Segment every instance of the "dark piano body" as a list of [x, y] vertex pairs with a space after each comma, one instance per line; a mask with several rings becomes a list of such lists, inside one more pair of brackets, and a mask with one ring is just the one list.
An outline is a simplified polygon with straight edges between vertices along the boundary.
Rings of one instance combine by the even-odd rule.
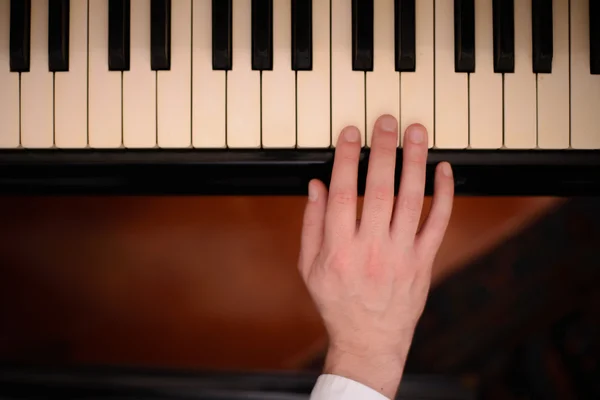
[[[265, 150], [255, 151], [231, 150], [221, 151], [199, 150], [118, 150], [114, 151], [18, 150], [0, 152], [0, 194], [117, 194], [150, 195], [173, 194], [232, 195], [305, 195], [309, 179], [317, 178], [329, 183], [334, 153], [328, 149], [304, 150]], [[465, 195], [548, 195], [565, 196], [600, 195], [600, 153], [596, 151], [512, 151], [506, 150], [484, 151], [463, 150], [452, 151], [430, 150], [428, 161], [427, 194], [432, 193], [433, 185], [432, 178], [435, 165], [441, 161], [449, 161], [453, 166], [457, 193]], [[359, 167], [359, 191], [363, 193], [370, 151], [363, 150]], [[402, 155], [399, 149], [396, 178], [397, 182], [401, 169]]]

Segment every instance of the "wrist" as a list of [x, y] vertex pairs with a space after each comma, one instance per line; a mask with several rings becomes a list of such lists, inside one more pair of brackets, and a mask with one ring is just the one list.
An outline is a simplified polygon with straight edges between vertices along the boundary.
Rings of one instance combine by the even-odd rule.
[[396, 392], [402, 377], [406, 356], [405, 351], [400, 354], [394, 351], [386, 352], [373, 352], [370, 354], [348, 350], [332, 344], [328, 351], [324, 367], [324, 373], [341, 376], [355, 381], [365, 385], [375, 390], [390, 399], [394, 398]]

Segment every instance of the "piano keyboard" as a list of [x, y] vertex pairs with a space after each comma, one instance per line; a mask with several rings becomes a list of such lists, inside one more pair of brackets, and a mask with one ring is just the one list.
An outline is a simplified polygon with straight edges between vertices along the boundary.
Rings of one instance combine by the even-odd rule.
[[385, 112], [397, 117], [403, 131], [410, 123], [421, 122], [429, 129], [429, 144], [436, 149], [600, 149], [600, 3], [589, 0], [263, 0], [34, 0], [0, 0], [0, 148], [9, 149], [194, 149], [227, 148], [254, 149], [327, 148], [333, 145], [342, 127], [355, 124], [365, 132], [364, 144], [368, 148], [374, 119]]

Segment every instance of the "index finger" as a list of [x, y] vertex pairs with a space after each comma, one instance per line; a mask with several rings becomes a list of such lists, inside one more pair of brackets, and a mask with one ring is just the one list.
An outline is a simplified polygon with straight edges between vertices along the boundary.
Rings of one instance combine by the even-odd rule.
[[357, 184], [358, 178], [358, 166], [361, 146], [359, 130], [355, 127], [346, 127], [340, 135], [336, 146], [332, 176], [330, 184], [328, 201], [325, 224], [325, 234], [327, 238], [335, 237], [337, 238], [342, 237], [347, 238], [353, 235], [356, 231]]

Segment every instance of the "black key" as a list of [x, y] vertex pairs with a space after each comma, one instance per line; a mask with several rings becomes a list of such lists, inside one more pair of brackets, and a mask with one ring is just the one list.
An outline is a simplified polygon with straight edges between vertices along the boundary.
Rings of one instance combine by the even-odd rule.
[[589, 10], [590, 42], [590, 70], [591, 74], [600, 74], [600, 3], [596, 0], [589, 0]]
[[232, 70], [232, 0], [212, 0], [212, 61], [214, 70]]
[[[109, 0], [108, 6], [109, 10], [108, 58], [109, 70], [114, 71], [128, 71], [130, 68], [130, 0]], [[89, 18], [94, 18], [91, 14]]]
[[28, 72], [30, 68], [30, 40], [31, 4], [31, 0], [11, 0], [10, 7], [10, 70], [13, 72]]
[[312, 0], [292, 0], [292, 69], [297, 71], [300, 70], [312, 70]]
[[48, 41], [49, 63], [49, 70], [53, 72], [68, 71], [69, 67], [69, 36], [70, 0], [49, 0], [49, 26]]
[[455, 72], [470, 73], [475, 72], [475, 9], [474, 0], [454, 0], [454, 27], [455, 49]]
[[171, 0], [151, 0], [151, 70], [170, 70], [171, 48]]
[[497, 73], [514, 73], [514, 67], [514, 0], [493, 0], [493, 37], [494, 47], [493, 51], [494, 55], [494, 71]]
[[251, 32], [252, 36], [252, 70], [272, 70], [273, 66], [273, 42], [272, 38], [273, 22], [273, 0], [252, 0], [252, 22]]
[[416, 68], [416, 45], [415, 0], [395, 0], [395, 67], [396, 71], [414, 72]]
[[533, 73], [551, 73], [552, 69], [553, 51], [553, 0], [532, 0], [532, 37], [533, 41], [532, 45], [533, 57]]
[[374, 7], [373, 0], [352, 0], [352, 60], [353, 70], [358, 71], [373, 71], [374, 48]]

